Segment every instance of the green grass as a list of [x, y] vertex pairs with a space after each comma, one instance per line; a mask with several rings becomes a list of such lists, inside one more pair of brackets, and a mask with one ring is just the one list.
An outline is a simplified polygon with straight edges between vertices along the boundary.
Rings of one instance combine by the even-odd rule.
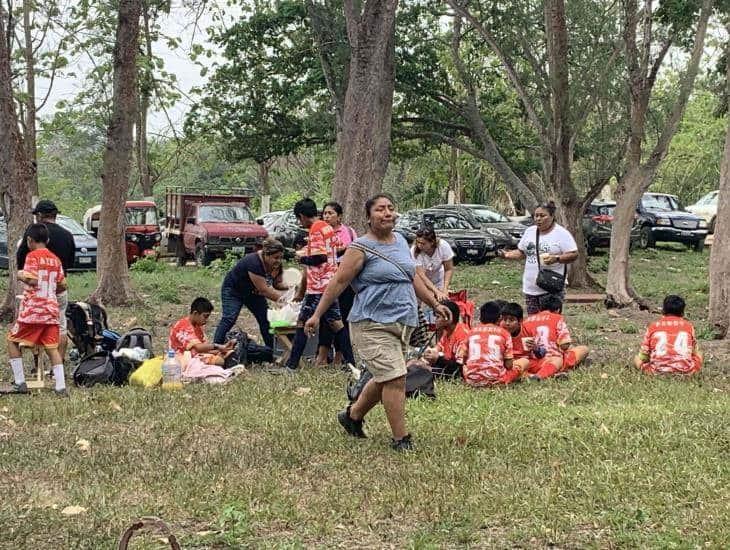
[[[437, 401], [409, 401], [407, 416], [419, 450], [407, 456], [396, 455], [387, 448], [389, 433], [381, 407], [368, 417], [366, 441], [343, 437], [333, 415], [343, 404], [343, 379], [339, 373], [306, 371], [296, 378], [279, 378], [256, 372], [225, 387], [189, 386], [177, 394], [126, 387], [73, 391], [70, 400], [58, 400], [47, 394], [0, 398], [1, 548], [113, 548], [122, 530], [139, 516], [154, 515], [166, 520], [185, 548], [402, 547], [406, 548], [523, 547], [603, 548], [608, 547], [697, 548], [730, 546], [730, 446], [728, 382], [725, 360], [711, 359], [701, 375], [689, 381], [649, 378], [624, 367], [637, 347], [647, 316], [622, 311], [618, 319], [595, 305], [569, 307], [567, 313], [576, 338], [596, 348], [596, 366], [574, 373], [568, 381], [477, 392], [456, 384], [439, 383]], [[168, 326], [197, 294], [216, 297], [220, 278], [196, 269], [171, 267], [161, 272], [132, 274], [141, 301], [132, 308], [111, 308], [112, 324], [130, 321], [152, 328], [159, 346]], [[708, 255], [660, 250], [632, 256], [638, 289], [658, 303], [663, 293], [681, 291], [689, 301], [691, 317], [702, 323], [708, 292], [702, 290]], [[497, 263], [481, 267], [458, 267], [455, 287], [466, 286], [477, 300], [500, 297], [519, 299], [520, 265]], [[93, 289], [94, 276], [86, 274], [71, 277], [72, 297], [82, 297]], [[146, 535], [134, 548], [162, 548], [156, 537]], [[71, 504], [85, 507], [86, 513], [67, 517], [60, 512]], [[80, 438], [90, 441], [88, 453], [75, 446]], [[165, 303], [171, 288], [182, 303]], [[682, 273], [663, 276], [670, 264]]]

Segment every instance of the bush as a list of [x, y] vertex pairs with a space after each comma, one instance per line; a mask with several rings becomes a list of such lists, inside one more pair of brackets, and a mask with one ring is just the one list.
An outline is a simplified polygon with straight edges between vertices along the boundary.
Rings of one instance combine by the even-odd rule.
[[155, 273], [167, 271], [167, 266], [165, 262], [159, 262], [155, 256], [146, 256], [139, 259], [130, 267], [132, 271], [144, 273]]
[[212, 261], [205, 269], [213, 273], [218, 274], [226, 273], [232, 269], [232, 268], [242, 256], [242, 254], [234, 252], [231, 250], [227, 250], [224, 257]]

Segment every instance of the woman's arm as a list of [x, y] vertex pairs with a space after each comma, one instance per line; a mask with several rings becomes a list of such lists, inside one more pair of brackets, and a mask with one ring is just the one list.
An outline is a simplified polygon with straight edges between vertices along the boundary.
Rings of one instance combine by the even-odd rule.
[[510, 250], [499, 249], [497, 252], [497, 256], [505, 259], [514, 260], [519, 260], [525, 258], [524, 252], [518, 249]]
[[266, 279], [259, 275], [249, 272], [247, 273], [254, 287], [259, 294], [273, 301], [277, 301], [284, 293], [276, 290], [272, 287], [268, 285]]
[[444, 287], [441, 291], [448, 296], [448, 294], [450, 287], [450, 283], [454, 273], [454, 264], [453, 259], [443, 262], [444, 270]]
[[435, 297], [439, 301], [447, 298], [447, 295], [443, 293], [440, 289], [438, 289], [428, 277], [425, 272], [422, 266], [416, 265], [416, 277], [421, 279], [422, 282]]

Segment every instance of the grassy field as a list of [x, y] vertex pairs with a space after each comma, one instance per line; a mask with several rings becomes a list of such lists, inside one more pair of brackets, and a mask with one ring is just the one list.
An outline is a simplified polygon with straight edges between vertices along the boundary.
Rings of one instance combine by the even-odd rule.
[[[730, 546], [730, 420], [728, 350], [725, 344], [701, 342], [709, 358], [705, 370], [693, 380], [653, 379], [626, 368], [651, 314], [629, 310], [610, 315], [599, 306], [569, 306], [566, 312], [576, 339], [595, 347], [593, 367], [573, 373], [568, 380], [479, 392], [452, 383], [439, 384], [436, 401], [409, 401], [407, 416], [418, 450], [402, 456], [388, 450], [389, 431], [380, 407], [367, 419], [368, 440], [345, 438], [333, 415], [345, 403], [341, 373], [309, 370], [289, 379], [256, 372], [225, 387], [189, 386], [177, 393], [127, 388], [75, 390], [67, 401], [45, 394], [0, 397], [1, 548], [114, 548], [122, 530], [141, 515], [164, 518], [185, 548], [333, 548], [592, 547], [721, 548]], [[110, 310], [111, 325], [120, 330], [137, 324], [151, 328], [160, 349], [170, 324], [184, 313], [195, 295], [217, 296], [221, 275], [202, 270], [168, 267], [156, 273], [133, 273], [140, 300], [134, 307]], [[706, 337], [707, 255], [664, 249], [637, 253], [632, 257], [636, 287], [656, 303], [669, 291], [684, 294], [701, 336]], [[459, 267], [455, 286], [466, 287], [479, 302], [491, 297], [519, 298], [520, 264], [495, 263], [484, 267]], [[85, 297], [95, 286], [92, 273], [71, 276], [72, 298]], [[150, 535], [134, 540], [133, 548], [162, 548], [160, 537]], [[605, 278], [606, 257], [590, 261], [597, 279]], [[77, 515], [63, 514], [71, 505], [86, 509]], [[248, 318], [241, 322], [254, 333]], [[6, 368], [0, 379], [10, 379]]]

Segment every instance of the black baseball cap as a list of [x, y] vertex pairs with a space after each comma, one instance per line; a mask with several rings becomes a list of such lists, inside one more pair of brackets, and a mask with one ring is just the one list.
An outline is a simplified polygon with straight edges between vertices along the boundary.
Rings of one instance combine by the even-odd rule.
[[33, 214], [58, 214], [59, 211], [54, 202], [49, 200], [40, 200], [35, 207], [31, 212]]

